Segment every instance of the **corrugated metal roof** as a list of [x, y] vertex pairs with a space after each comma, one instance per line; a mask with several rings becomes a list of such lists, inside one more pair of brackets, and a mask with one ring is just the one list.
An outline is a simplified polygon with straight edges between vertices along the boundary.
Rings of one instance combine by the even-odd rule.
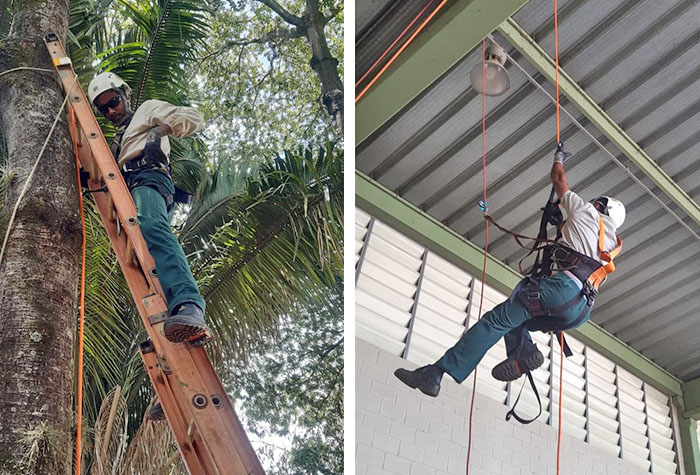
[[[559, 37], [560, 65], [694, 200], [700, 199], [700, 65], [700, 3], [688, 0], [679, 1], [563, 0], [559, 2]], [[566, 168], [570, 187], [585, 199], [605, 194], [620, 198], [627, 206], [627, 220], [619, 232], [625, 244], [616, 262], [618, 270], [603, 287], [591, 319], [683, 380], [700, 377], [700, 325], [696, 325], [700, 312], [700, 242], [562, 114], [561, 129], [567, 150], [575, 153]], [[481, 97], [469, 86], [469, 70], [481, 61], [480, 45], [469, 54], [357, 149], [356, 167], [480, 246], [484, 244], [484, 221], [477, 202], [482, 196], [481, 133]], [[488, 206], [494, 219], [512, 230], [534, 236], [550, 186], [549, 173], [555, 142], [555, 106], [511, 63], [507, 66], [512, 80], [510, 91], [500, 97], [486, 97]], [[531, 0], [513, 17], [551, 56], [554, 52], [552, 3], [548, 0]], [[698, 234], [700, 229], [567, 101], [564, 96], [561, 103]], [[489, 252], [515, 267], [524, 253], [512, 239], [495, 230], [490, 233]], [[553, 95], [555, 89], [497, 32], [493, 37]], [[357, 57], [376, 59], [383, 50], [378, 46], [358, 44]], [[375, 33], [386, 28], [379, 17], [372, 26]]]
[[[359, 2], [356, 7], [356, 81], [364, 75], [381, 55], [394, 41], [406, 27], [411, 27], [405, 34], [410, 36], [418, 27], [421, 23], [417, 22], [411, 25], [412, 20], [427, 6], [431, 3], [436, 4], [436, 0], [413, 0], [409, 2], [385, 0], [368, 0]], [[431, 6], [425, 10], [429, 11]], [[397, 49], [393, 48], [392, 53]]]

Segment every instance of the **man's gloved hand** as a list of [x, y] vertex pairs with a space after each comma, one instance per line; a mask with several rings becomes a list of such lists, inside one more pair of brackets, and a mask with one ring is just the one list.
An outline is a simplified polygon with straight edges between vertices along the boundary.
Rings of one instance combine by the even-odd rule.
[[557, 163], [561, 163], [563, 164], [572, 154], [564, 151], [564, 145], [561, 141], [557, 143], [557, 148], [554, 155], [554, 162]]
[[159, 126], [155, 126], [149, 130], [147, 137], [146, 143], [146, 147], [156, 145], [160, 148], [160, 142], [163, 135], [163, 129]]
[[163, 129], [159, 126], [155, 126], [149, 130], [145, 146], [143, 152], [146, 158], [152, 163], [165, 164], [167, 163], [167, 158], [161, 148], [161, 139], [163, 135]]

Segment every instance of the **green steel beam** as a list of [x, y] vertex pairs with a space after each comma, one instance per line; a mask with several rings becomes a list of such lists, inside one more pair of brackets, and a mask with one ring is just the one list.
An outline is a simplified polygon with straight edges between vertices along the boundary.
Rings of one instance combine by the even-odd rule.
[[452, 0], [431, 21], [356, 105], [356, 144], [359, 144], [397, 113], [464, 56], [486, 36], [507, 18], [518, 10], [527, 0]]
[[[454, 264], [472, 275], [481, 275], [484, 258], [483, 250], [443, 224], [370, 178], [356, 169], [355, 180], [356, 206]], [[682, 396], [681, 381], [591, 321], [568, 333], [611, 360], [622, 365], [629, 371], [651, 384], [668, 395]], [[486, 274], [486, 283], [504, 294], [509, 294], [523, 276], [501, 261], [489, 255], [487, 259]]]
[[684, 417], [691, 417], [695, 419], [700, 419], [700, 378], [683, 383], [684, 410]]
[[689, 417], [684, 417], [684, 398], [675, 395], [673, 402], [679, 413], [678, 422], [681, 450], [683, 458], [683, 463], [686, 475], [700, 474], [700, 448], [697, 433], [697, 419]]
[[[647, 176], [694, 221], [700, 225], [700, 206], [658, 165], [654, 161], [611, 117], [607, 115], [585, 91], [560, 67], [559, 72], [559, 90], [570, 99], [572, 103], [636, 165]], [[555, 83], [556, 63], [511, 17], [499, 26], [499, 30], [517, 50], [533, 64], [550, 82]]]

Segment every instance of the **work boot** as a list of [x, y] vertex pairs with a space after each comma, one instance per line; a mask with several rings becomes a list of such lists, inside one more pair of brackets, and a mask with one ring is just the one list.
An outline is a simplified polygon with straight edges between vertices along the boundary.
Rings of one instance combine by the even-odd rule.
[[433, 364], [417, 368], [412, 371], [401, 368], [395, 371], [394, 375], [405, 384], [412, 388], [416, 388], [428, 396], [435, 397], [439, 394], [441, 380], [444, 370]]
[[203, 311], [194, 303], [187, 302], [178, 306], [175, 310], [172, 315], [167, 318], [164, 325], [164, 334], [169, 341], [175, 343], [183, 342], [199, 338], [203, 336], [210, 331], [204, 319]]
[[162, 406], [160, 402], [156, 402], [148, 411], [146, 417], [149, 420], [156, 422], [161, 421], [165, 419], [165, 415]]
[[522, 344], [514, 356], [507, 359], [495, 366], [492, 370], [492, 375], [495, 379], [506, 382], [515, 380], [527, 372], [535, 370], [543, 364], [544, 360], [543, 354], [539, 351], [535, 343], [526, 339]]

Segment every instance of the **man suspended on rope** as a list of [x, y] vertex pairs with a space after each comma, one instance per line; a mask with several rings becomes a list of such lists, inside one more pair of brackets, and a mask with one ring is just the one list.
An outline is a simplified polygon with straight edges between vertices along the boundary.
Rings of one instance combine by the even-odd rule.
[[170, 175], [169, 154], [171, 150], [168, 135], [179, 138], [195, 133], [202, 125], [203, 117], [191, 107], [178, 107], [160, 100], [147, 100], [133, 113], [130, 107], [131, 89], [121, 78], [112, 73], [103, 73], [96, 76], [88, 85], [88, 98], [100, 113], [118, 128], [111, 149], [134, 200], [138, 214], [138, 222], [149, 251], [155, 261], [158, 277], [168, 305], [169, 315], [164, 324], [164, 334], [169, 341], [177, 343], [192, 340], [204, 335], [208, 330], [204, 317], [204, 302], [190, 269], [182, 248], [170, 227], [176, 191]]
[[615, 233], [625, 220], [625, 207], [619, 200], [605, 196], [586, 202], [569, 189], [563, 164], [568, 155], [559, 143], [550, 175], [554, 189], [567, 218], [561, 227], [561, 239], [545, 248], [541, 274], [522, 279], [508, 299], [488, 312], [462, 336], [460, 340], [435, 363], [412, 370], [398, 369], [394, 373], [403, 383], [433, 397], [438, 395], [443, 374], [447, 373], [460, 383], [469, 376], [489, 349], [504, 336], [508, 358], [493, 368], [492, 377], [502, 381], [512, 381], [542, 365], [544, 357], [530, 337], [529, 330], [558, 331], [576, 328], [588, 320], [599, 285], [614, 268], [611, 261], [619, 251], [621, 242]]

